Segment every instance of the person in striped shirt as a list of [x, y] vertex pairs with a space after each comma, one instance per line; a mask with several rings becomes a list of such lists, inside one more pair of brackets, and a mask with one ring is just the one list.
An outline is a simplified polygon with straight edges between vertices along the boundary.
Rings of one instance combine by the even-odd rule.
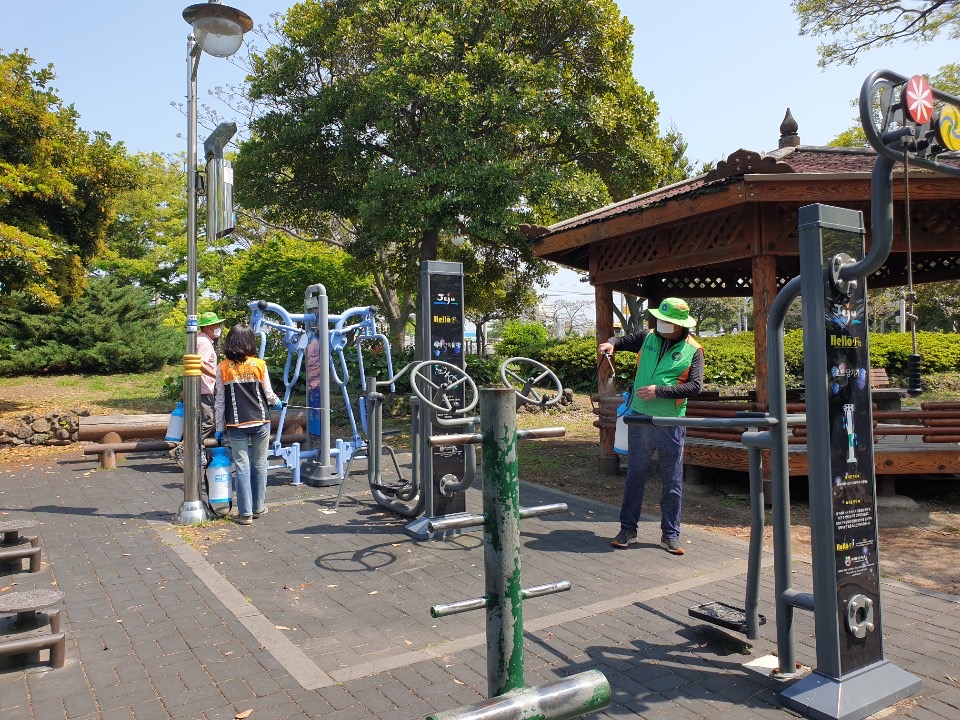
[[247, 525], [266, 512], [265, 500], [268, 466], [267, 461], [270, 427], [270, 409], [280, 410], [284, 405], [273, 391], [265, 362], [257, 356], [255, 333], [249, 326], [241, 323], [233, 326], [227, 335], [223, 350], [226, 358], [218, 364], [216, 378], [216, 437], [219, 443], [223, 441], [225, 433], [236, 468], [236, 488], [239, 524]]

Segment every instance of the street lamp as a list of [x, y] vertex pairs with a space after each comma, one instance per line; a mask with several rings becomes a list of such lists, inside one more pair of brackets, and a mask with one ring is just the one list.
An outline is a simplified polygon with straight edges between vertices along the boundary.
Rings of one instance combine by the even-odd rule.
[[222, 4], [216, 0], [192, 5], [183, 10], [183, 19], [194, 28], [188, 39], [187, 67], [188, 77], [187, 118], [187, 166], [188, 182], [187, 205], [187, 293], [186, 352], [184, 358], [183, 388], [184, 396], [184, 432], [183, 443], [184, 497], [175, 522], [182, 525], [197, 524], [207, 519], [207, 512], [200, 499], [200, 480], [201, 474], [199, 426], [199, 400], [201, 361], [197, 351], [198, 318], [197, 308], [197, 71], [202, 51], [217, 57], [229, 57], [242, 45], [243, 34], [253, 28], [252, 19], [242, 11]]

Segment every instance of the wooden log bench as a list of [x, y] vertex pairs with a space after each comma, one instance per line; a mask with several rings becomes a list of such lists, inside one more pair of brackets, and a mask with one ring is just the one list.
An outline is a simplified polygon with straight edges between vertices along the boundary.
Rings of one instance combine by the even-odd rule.
[[[98, 455], [101, 468], [116, 469], [117, 454], [159, 452], [168, 452], [174, 449], [179, 443], [164, 440], [170, 416], [166, 414], [88, 416], [79, 418], [78, 440], [95, 442], [84, 446], [83, 455]], [[289, 432], [285, 432], [282, 439], [285, 443], [306, 441], [303, 429], [306, 425], [306, 413], [288, 411], [285, 421], [285, 427]], [[271, 428], [276, 431], [279, 421], [279, 412], [273, 411], [271, 415]], [[216, 440], [209, 439], [204, 442], [205, 447], [216, 447]]]
[[15, 620], [5, 622], [0, 631], [0, 655], [17, 655], [45, 650], [49, 650], [49, 663], [56, 668], [62, 668], [65, 663], [65, 634], [60, 631], [60, 605], [63, 599], [62, 593], [51, 590], [34, 590], [0, 594], [0, 615], [16, 615]]

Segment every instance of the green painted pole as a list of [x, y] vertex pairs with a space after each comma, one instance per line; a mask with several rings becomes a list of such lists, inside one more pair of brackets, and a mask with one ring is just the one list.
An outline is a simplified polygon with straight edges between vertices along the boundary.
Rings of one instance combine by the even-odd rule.
[[482, 445], [484, 533], [485, 595], [487, 602], [487, 653], [488, 697], [493, 698], [524, 687], [523, 632], [519, 520], [520, 516], [518, 442], [516, 427], [515, 392], [509, 388], [482, 388], [480, 392], [480, 425]]

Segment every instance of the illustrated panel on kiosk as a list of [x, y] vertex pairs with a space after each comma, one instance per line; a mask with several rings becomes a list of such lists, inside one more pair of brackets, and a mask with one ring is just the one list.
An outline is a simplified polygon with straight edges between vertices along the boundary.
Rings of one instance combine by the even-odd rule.
[[[865, 282], [860, 282], [850, 295], [839, 294], [827, 281], [825, 285], [825, 317], [830, 429], [830, 455], [836, 574], [840, 627], [848, 626], [845, 615], [849, 597], [862, 596], [871, 600], [874, 626], [880, 628], [879, 578], [874, 491], [874, 460], [872, 450], [868, 348]], [[841, 667], [845, 674], [877, 661], [881, 653], [879, 632], [869, 632], [860, 637], [850, 631], [841, 635]], [[861, 236], [857, 233], [834, 229], [823, 229], [823, 249], [826, 259], [843, 252], [855, 258], [863, 257]]]
[[[430, 274], [430, 334], [429, 349], [430, 359], [452, 364], [464, 368], [463, 339], [462, 275], [454, 274]], [[451, 474], [461, 479], [464, 472], [464, 446], [454, 445], [433, 447], [433, 515], [443, 515], [466, 511], [465, 496], [462, 492], [449, 498], [439, 494], [440, 478]], [[453, 408], [464, 407], [464, 390], [461, 384], [449, 398]], [[451, 381], [445, 377], [446, 369], [435, 366], [431, 372], [431, 379], [438, 385]], [[440, 434], [448, 433], [448, 429], [434, 428]]]

